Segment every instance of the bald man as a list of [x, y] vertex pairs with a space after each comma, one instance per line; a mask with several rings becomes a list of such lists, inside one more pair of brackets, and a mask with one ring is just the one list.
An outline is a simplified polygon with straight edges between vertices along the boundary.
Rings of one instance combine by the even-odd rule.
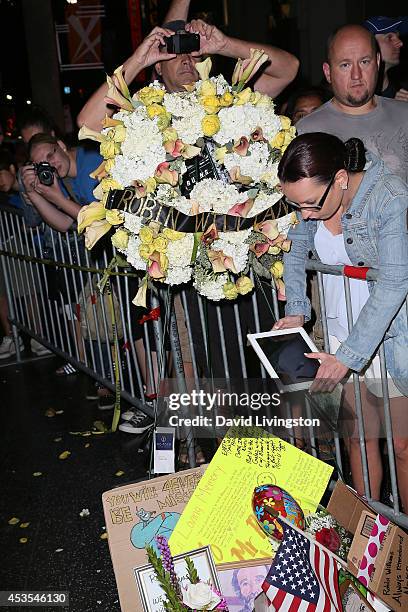
[[329, 39], [327, 47], [327, 59], [323, 66], [324, 73], [333, 90], [333, 98], [310, 115], [302, 119], [297, 125], [298, 133], [325, 132], [336, 135], [343, 140], [353, 137], [361, 137], [367, 149], [380, 157], [392, 173], [398, 175], [408, 183], [408, 107], [406, 103], [374, 95], [378, 78], [380, 59], [374, 35], [363, 27], [358, 25], [347, 25], [336, 31]]

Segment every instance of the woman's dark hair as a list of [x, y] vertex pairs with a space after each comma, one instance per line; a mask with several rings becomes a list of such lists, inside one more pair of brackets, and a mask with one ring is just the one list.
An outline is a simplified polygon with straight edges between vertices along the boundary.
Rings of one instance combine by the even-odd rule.
[[289, 97], [285, 113], [289, 118], [293, 119], [294, 111], [297, 103], [300, 98], [309, 97], [318, 97], [323, 105], [326, 102], [332, 97], [327, 90], [319, 87], [311, 87], [297, 90]]
[[9, 170], [10, 166], [14, 165], [14, 161], [9, 151], [4, 149], [0, 149], [0, 171], [5, 170]]
[[364, 168], [366, 163], [365, 148], [363, 142], [357, 138], [352, 138], [344, 142], [335, 136], [325, 133], [318, 132], [300, 135], [292, 141], [286, 150], [278, 166], [278, 176], [281, 182], [293, 183], [303, 178], [315, 178], [319, 183], [327, 184], [338, 170], [345, 169], [350, 172], [361, 172]]
[[59, 145], [58, 138], [48, 133], [40, 133], [33, 135], [28, 144], [28, 155], [31, 160], [31, 155], [34, 148], [38, 145], [44, 144]]

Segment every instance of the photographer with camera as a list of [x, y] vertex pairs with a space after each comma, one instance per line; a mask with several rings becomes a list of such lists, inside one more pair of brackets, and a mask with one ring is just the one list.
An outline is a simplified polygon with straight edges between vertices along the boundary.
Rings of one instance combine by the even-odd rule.
[[[186, 0], [174, 0], [167, 14], [167, 22], [161, 27], [155, 27], [123, 65], [123, 76], [129, 86], [141, 71], [153, 66], [168, 92], [184, 91], [184, 85], [198, 80], [199, 76], [194, 65], [202, 59], [201, 55], [216, 54], [231, 58], [249, 58], [251, 48], [262, 48], [269, 57], [269, 62], [262, 67], [262, 72], [256, 76], [253, 88], [274, 98], [296, 77], [299, 65], [298, 59], [291, 54], [271, 45], [244, 41], [228, 36], [216, 27], [198, 19], [186, 24], [190, 2]], [[104, 98], [107, 94], [107, 86], [105, 82], [91, 97], [78, 115], [77, 122], [80, 128], [84, 125], [95, 130], [101, 131], [101, 122], [107, 113], [110, 117], [115, 110], [107, 106]]]
[[96, 169], [103, 159], [96, 151], [86, 151], [80, 147], [70, 149], [61, 141], [51, 134], [40, 133], [33, 136], [30, 141], [28, 147], [29, 158], [31, 162], [23, 168], [21, 174], [28, 198], [46, 223], [60, 232], [64, 232], [72, 227], [82, 206], [88, 204], [94, 200], [93, 191], [99, 181], [90, 178], [89, 174]]

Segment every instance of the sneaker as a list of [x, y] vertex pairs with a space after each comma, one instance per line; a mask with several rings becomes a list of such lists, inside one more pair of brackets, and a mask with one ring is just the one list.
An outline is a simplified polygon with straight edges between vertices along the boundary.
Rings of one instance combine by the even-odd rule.
[[[2, 341], [0, 345], [0, 359], [5, 359], [11, 357], [16, 354], [16, 349], [13, 336], [4, 336]], [[24, 345], [23, 341], [19, 335], [18, 339], [20, 351], [24, 351]]]
[[31, 339], [31, 351], [38, 356], [42, 356], [52, 354], [52, 351], [51, 351], [47, 348], [34, 339]]
[[127, 421], [131, 420], [134, 416], [135, 415], [135, 411], [133, 410], [127, 410], [121, 414], [121, 418], [126, 421]]
[[141, 411], [139, 410], [135, 410], [132, 417], [128, 420], [126, 420], [119, 425], [119, 430], [127, 433], [140, 434], [150, 428], [153, 424], [153, 420]]

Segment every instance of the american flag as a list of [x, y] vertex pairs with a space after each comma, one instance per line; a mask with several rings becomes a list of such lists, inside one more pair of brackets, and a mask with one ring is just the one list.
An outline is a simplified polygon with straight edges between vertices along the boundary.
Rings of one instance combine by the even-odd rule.
[[270, 602], [272, 610], [288, 612], [339, 612], [343, 609], [339, 592], [337, 563], [334, 557], [285, 522], [281, 522], [284, 532], [284, 537], [267, 576], [262, 587]]

